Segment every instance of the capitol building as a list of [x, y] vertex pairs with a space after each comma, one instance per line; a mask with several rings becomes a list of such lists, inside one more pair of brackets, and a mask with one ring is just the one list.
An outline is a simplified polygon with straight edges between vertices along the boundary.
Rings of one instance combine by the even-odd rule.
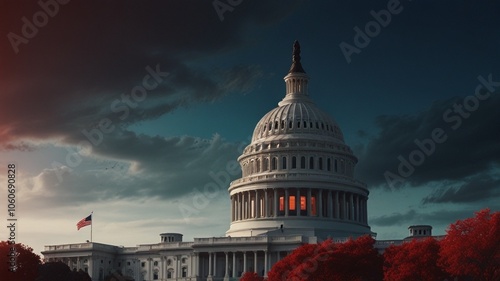
[[[103, 281], [104, 277], [117, 272], [135, 281], [174, 280], [208, 281], [213, 280], [238, 280], [245, 272], [252, 271], [264, 277], [274, 264], [298, 247], [306, 243], [317, 243], [329, 238], [339, 242], [365, 235], [376, 236], [368, 224], [367, 204], [369, 192], [366, 185], [353, 176], [357, 160], [349, 146], [345, 143], [341, 129], [331, 117], [315, 105], [308, 92], [309, 78], [301, 64], [300, 45], [295, 41], [291, 68], [284, 78], [286, 87], [283, 99], [256, 124], [251, 141], [238, 159], [243, 175], [229, 184], [230, 224], [225, 237], [194, 238], [194, 241], [184, 242], [180, 233], [162, 233], [158, 244], [142, 244], [135, 247], [126, 247], [92, 242], [45, 246], [43, 253], [45, 261], [62, 261], [72, 269], [88, 271], [93, 281]], [[425, 225], [409, 226], [409, 237], [430, 236], [432, 227]], [[376, 246], [381, 252], [391, 244], [402, 244], [402, 240], [377, 241]]]

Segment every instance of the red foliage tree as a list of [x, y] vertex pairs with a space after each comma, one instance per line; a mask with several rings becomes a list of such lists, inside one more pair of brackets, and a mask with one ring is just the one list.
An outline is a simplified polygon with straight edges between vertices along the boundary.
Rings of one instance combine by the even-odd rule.
[[384, 253], [384, 281], [396, 281], [401, 280], [410, 281], [433, 280], [444, 280], [450, 277], [438, 264], [440, 246], [438, 241], [433, 238], [428, 238], [424, 240], [417, 240], [415, 239], [410, 242], [397, 246], [392, 246], [386, 249]]
[[269, 281], [294, 280], [321, 280], [342, 281], [346, 280], [355, 281], [359, 280], [368, 281], [377, 281], [382, 280], [382, 261], [381, 257], [373, 246], [375, 241], [371, 236], [364, 236], [354, 240], [350, 240], [344, 243], [333, 243], [330, 239], [319, 244], [313, 245], [312, 244], [303, 246], [297, 249], [291, 254], [276, 264], [268, 274]]
[[253, 272], [246, 272], [242, 277], [240, 280], [241, 281], [263, 281], [264, 279], [263, 277], [259, 277], [257, 273]]
[[469, 278], [473, 280], [494, 281], [500, 280], [500, 212], [490, 213], [490, 209], [485, 209], [475, 213], [475, 217], [457, 221], [449, 226], [446, 237], [441, 242], [441, 247], [439, 263], [444, 267], [446, 271], [452, 275], [462, 277]]
[[[0, 275], [2, 280], [17, 281], [33, 281], [37, 278], [38, 272], [38, 268], [41, 263], [40, 257], [33, 252], [33, 249], [23, 244], [10, 244], [6, 241], [0, 241]], [[15, 272], [11, 271], [10, 268], [15, 268]]]

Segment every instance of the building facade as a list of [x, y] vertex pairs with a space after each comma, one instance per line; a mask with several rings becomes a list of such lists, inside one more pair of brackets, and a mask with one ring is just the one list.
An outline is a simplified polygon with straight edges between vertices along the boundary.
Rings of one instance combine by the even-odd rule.
[[[355, 179], [354, 172], [357, 160], [349, 146], [345, 143], [341, 130], [335, 121], [316, 106], [309, 96], [308, 89], [309, 78], [301, 64], [299, 43], [295, 42], [293, 50], [292, 66], [285, 77], [286, 91], [283, 99], [256, 124], [251, 141], [238, 159], [242, 170], [242, 177], [232, 182], [228, 188], [231, 207], [231, 223], [225, 237], [196, 238], [191, 242], [182, 242], [182, 233], [161, 233], [160, 243], [140, 245], [136, 247], [121, 247], [97, 243], [84, 243], [46, 246], [43, 254], [46, 261], [63, 261], [71, 268], [88, 272], [93, 281], [101, 281], [106, 276], [118, 271], [131, 280], [139, 281], [160, 280], [238, 280], [244, 272], [253, 271], [264, 277], [274, 264], [296, 248], [306, 243], [315, 243], [331, 238], [340, 241], [364, 235], [374, 235], [368, 224], [367, 202], [369, 193], [365, 184]], [[410, 236], [422, 235], [431, 232], [426, 226], [414, 226], [410, 231]], [[377, 241], [378, 248], [382, 250], [390, 245], [402, 243], [403, 240]]]

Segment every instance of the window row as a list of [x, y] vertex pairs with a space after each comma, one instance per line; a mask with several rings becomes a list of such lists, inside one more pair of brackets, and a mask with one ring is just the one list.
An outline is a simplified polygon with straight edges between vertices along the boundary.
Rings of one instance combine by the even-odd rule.
[[327, 171], [349, 176], [353, 176], [354, 170], [354, 162], [339, 158], [308, 156], [290, 156], [292, 157], [284, 156], [274, 156], [272, 157], [267, 157], [251, 159], [242, 163], [243, 176], [246, 176], [258, 173], [278, 170], [305, 169]]
[[303, 120], [295, 121], [290, 120], [286, 121], [285, 119], [280, 121], [276, 121], [263, 124], [261, 128], [261, 135], [268, 131], [283, 131], [286, 129], [290, 130], [297, 129], [313, 129], [326, 131], [335, 133], [336, 134], [340, 134], [340, 131], [338, 127], [327, 123], [316, 121], [307, 121]]
[[349, 192], [339, 191], [331, 191], [319, 189], [310, 190], [301, 188], [289, 188], [287, 189], [259, 190], [249, 191], [238, 193], [231, 196], [232, 206], [232, 210], [231, 217], [232, 221], [281, 216], [298, 216], [321, 217], [328, 217], [338, 219], [348, 220], [366, 223], [367, 211], [367, 198], [361, 195]]

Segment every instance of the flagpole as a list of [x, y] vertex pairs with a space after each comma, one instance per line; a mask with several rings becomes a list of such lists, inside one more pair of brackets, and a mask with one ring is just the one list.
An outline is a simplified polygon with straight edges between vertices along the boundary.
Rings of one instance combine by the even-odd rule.
[[90, 239], [91, 244], [92, 242], [92, 237], [93, 223], [93, 210], [91, 213], [91, 226]]

